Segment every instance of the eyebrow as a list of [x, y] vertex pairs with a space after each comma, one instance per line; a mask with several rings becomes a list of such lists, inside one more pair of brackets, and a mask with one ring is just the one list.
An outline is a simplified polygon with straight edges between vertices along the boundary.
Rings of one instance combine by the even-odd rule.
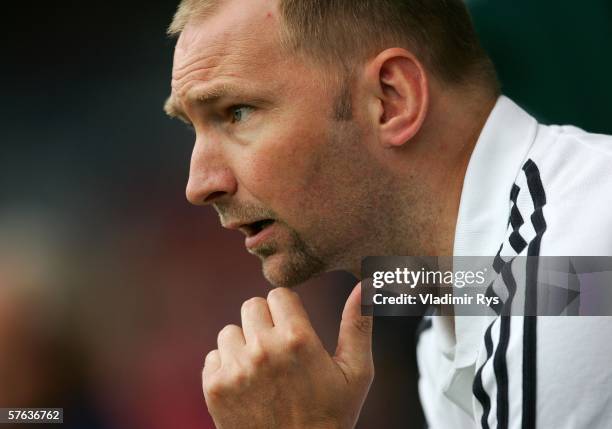
[[[195, 89], [187, 92], [187, 99], [200, 105], [209, 105], [214, 104], [220, 100], [230, 95], [243, 94], [244, 92], [233, 86], [228, 84], [221, 84], [205, 89]], [[192, 124], [181, 107], [173, 93], [166, 100], [164, 106], [165, 113], [170, 117], [179, 119], [188, 124]]]
[[173, 118], [177, 118], [191, 126], [191, 122], [175, 100], [174, 96], [171, 94], [166, 100], [164, 104], [163, 110], [169, 117]]

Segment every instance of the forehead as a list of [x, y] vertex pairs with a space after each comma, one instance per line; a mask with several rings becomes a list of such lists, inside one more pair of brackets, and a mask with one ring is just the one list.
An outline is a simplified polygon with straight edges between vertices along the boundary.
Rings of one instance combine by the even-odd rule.
[[178, 40], [175, 48], [172, 81], [173, 92], [181, 98], [192, 81], [210, 81], [216, 78], [235, 78], [247, 76], [253, 77], [267, 74], [272, 69], [271, 65], [282, 58], [278, 32], [279, 25], [276, 2], [272, 0], [225, 0], [212, 15], [204, 18], [195, 18], [187, 23]]

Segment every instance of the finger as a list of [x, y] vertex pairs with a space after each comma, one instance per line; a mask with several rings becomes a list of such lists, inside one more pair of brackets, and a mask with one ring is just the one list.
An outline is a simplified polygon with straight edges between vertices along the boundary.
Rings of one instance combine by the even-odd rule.
[[366, 368], [372, 366], [372, 340], [373, 316], [362, 316], [361, 311], [361, 282], [353, 290], [347, 300], [343, 311], [338, 340], [338, 344], [335, 355], [336, 360], [356, 369]]
[[245, 340], [247, 344], [255, 339], [259, 335], [266, 331], [274, 327], [267, 300], [260, 297], [252, 298], [244, 302], [241, 308], [241, 317]]
[[208, 377], [219, 369], [221, 365], [221, 359], [220, 355], [219, 350], [215, 349], [208, 353], [205, 359], [204, 364], [203, 373], [202, 371], [203, 378], [204, 383]]
[[227, 325], [220, 331], [217, 340], [218, 348], [220, 355], [222, 365], [229, 364], [237, 359], [241, 354], [245, 345], [245, 341], [242, 330], [241, 328], [235, 325]]
[[267, 299], [269, 309], [274, 325], [278, 327], [287, 327], [291, 326], [312, 327], [309, 318], [297, 293], [287, 288], [280, 287], [274, 289], [269, 292]]

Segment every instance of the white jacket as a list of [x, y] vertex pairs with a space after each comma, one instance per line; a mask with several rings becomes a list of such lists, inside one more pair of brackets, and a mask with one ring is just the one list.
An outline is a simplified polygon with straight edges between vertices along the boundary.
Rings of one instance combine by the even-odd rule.
[[[419, 391], [429, 427], [436, 429], [490, 428], [595, 429], [612, 428], [612, 317], [455, 317], [454, 324], [447, 317], [435, 316], [426, 319], [419, 340], [417, 352], [420, 372]], [[503, 254], [562, 256], [612, 256], [612, 137], [590, 134], [572, 126], [543, 126], [506, 97], [500, 97], [483, 130], [470, 160], [463, 186], [453, 253], [458, 256], [489, 256]]]

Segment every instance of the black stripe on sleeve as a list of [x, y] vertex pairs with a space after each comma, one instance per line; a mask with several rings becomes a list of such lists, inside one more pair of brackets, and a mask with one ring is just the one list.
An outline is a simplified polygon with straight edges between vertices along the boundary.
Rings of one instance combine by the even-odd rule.
[[509, 237], [509, 241], [514, 251], [518, 254], [520, 254], [524, 249], [527, 245], [526, 241], [524, 239], [517, 231], [513, 231]]
[[498, 298], [496, 299], [491, 300], [491, 304], [488, 306], [494, 311], [496, 315], [500, 315], [503, 309], [503, 302], [502, 298], [498, 296], [493, 287], [494, 282], [492, 282], [488, 287], [486, 291], [485, 296], [488, 298]]
[[[486, 291], [486, 298], [497, 298], [496, 300], [492, 300], [490, 306], [497, 315], [501, 314], [501, 311], [503, 307], [503, 301], [501, 297], [496, 293], [493, 286], [495, 282], [494, 279], [489, 285]], [[505, 262], [501, 256], [501, 252], [503, 248], [503, 242], [494, 258], [493, 265], [493, 269], [498, 275], [502, 272]], [[493, 302], [498, 302], [494, 304]]]
[[509, 237], [510, 244], [515, 252], [519, 254], [527, 247], [527, 243], [520, 233], [520, 227], [524, 224], [524, 220], [518, 207], [517, 202], [521, 188], [514, 183], [510, 196], [512, 204], [509, 223], [512, 227], [512, 232]]
[[523, 339], [523, 374], [522, 387], [523, 391], [522, 412], [522, 429], [535, 429], [536, 421], [536, 379], [537, 375], [536, 370], [537, 357], [536, 352], [536, 339], [537, 317], [533, 316], [524, 316]]
[[525, 312], [523, 332], [523, 378], [522, 429], [532, 429], [536, 427], [536, 407], [537, 367], [537, 289], [538, 262], [537, 257], [540, 253], [541, 239], [547, 227], [542, 208], [546, 205], [546, 196], [538, 167], [530, 158], [523, 167], [534, 206], [534, 211], [530, 218], [535, 230], [536, 235], [529, 245], [528, 252], [525, 300]]
[[498, 274], [500, 274], [505, 262], [501, 256], [501, 251], [503, 247], [503, 245], [501, 246], [494, 259], [493, 264], [494, 271]]
[[510, 337], [510, 316], [500, 316], [500, 328], [499, 343], [496, 349], [493, 364], [497, 387], [497, 417], [498, 429], [508, 429], [508, 377], [506, 361], [506, 353]]
[[510, 338], [511, 319], [510, 318], [511, 308], [516, 289], [516, 283], [512, 271], [512, 266], [514, 258], [502, 267], [502, 278], [508, 289], [509, 296], [503, 306], [500, 323], [499, 342], [496, 349], [493, 364], [497, 387], [497, 417], [498, 429], [507, 429], [509, 422], [509, 390], [507, 360], [506, 356]]
[[491, 405], [490, 397], [489, 396], [484, 388], [482, 381], [482, 373], [485, 366], [490, 359], [493, 353], [493, 347], [491, 331], [494, 322], [492, 322], [487, 329], [485, 335], [485, 346], [487, 354], [486, 360], [478, 370], [475, 376], [472, 390], [474, 395], [481, 405], [483, 409], [483, 413], [481, 419], [481, 423], [482, 429], [489, 429], [488, 419], [490, 411]]

